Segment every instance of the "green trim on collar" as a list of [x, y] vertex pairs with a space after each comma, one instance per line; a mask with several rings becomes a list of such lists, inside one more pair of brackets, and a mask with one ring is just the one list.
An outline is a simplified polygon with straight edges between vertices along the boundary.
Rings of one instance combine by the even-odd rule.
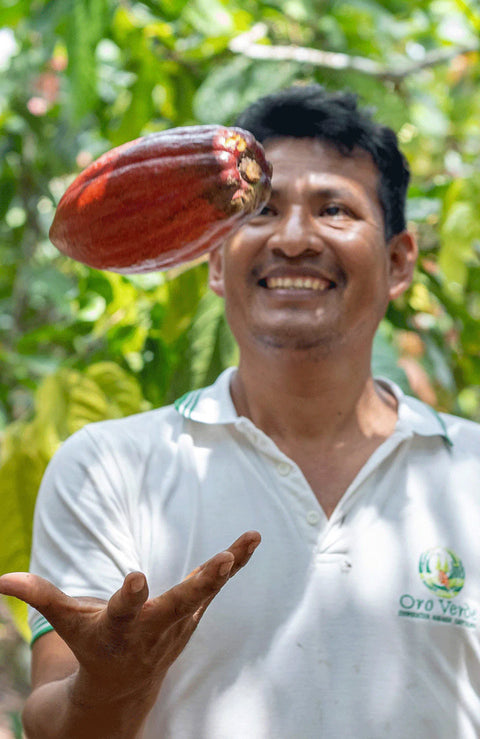
[[443, 430], [443, 436], [447, 444], [451, 449], [454, 445], [454, 443], [449, 436], [445, 422], [438, 412], [432, 406], [427, 406], [433, 413], [440, 424]]
[[230, 424], [235, 423], [238, 417], [230, 395], [230, 378], [237, 368], [231, 367], [224, 370], [218, 377], [212, 385], [189, 391], [176, 400], [173, 404], [174, 409], [186, 419], [206, 424]]
[[192, 413], [195, 408], [197, 404], [201, 394], [201, 390], [194, 390], [186, 393], [174, 402], [175, 409], [185, 417], [190, 418]]

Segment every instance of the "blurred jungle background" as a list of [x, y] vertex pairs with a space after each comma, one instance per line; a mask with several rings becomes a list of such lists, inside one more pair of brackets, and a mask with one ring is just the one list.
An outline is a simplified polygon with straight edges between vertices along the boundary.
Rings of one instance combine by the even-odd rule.
[[[353, 89], [380, 119], [396, 130], [413, 172], [408, 209], [410, 225], [417, 232], [421, 253], [414, 283], [407, 295], [391, 307], [375, 342], [374, 368], [440, 409], [480, 421], [480, 5], [464, 0], [206, 0], [0, 0], [0, 572], [28, 569], [32, 513], [39, 482], [48, 460], [63, 439], [89, 421], [128, 414], [167, 403], [190, 388], [202, 386], [236, 358], [235, 347], [225, 323], [221, 302], [207, 291], [205, 262], [180, 271], [128, 277], [91, 270], [60, 255], [48, 240], [48, 230], [59, 198], [80, 170], [110, 148], [144, 134], [182, 125], [232, 122], [240, 109], [260, 95], [292, 83], [320, 82], [327, 87]], [[0, 602], [0, 738], [21, 737], [19, 713], [28, 688], [29, 647], [24, 608], [5, 599]]]

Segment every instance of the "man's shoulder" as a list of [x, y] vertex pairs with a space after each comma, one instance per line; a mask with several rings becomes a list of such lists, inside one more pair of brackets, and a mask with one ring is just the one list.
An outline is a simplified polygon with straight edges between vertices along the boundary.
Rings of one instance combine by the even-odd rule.
[[407, 401], [410, 407], [420, 408], [426, 422], [430, 416], [433, 424], [438, 423], [439, 431], [444, 437], [453, 451], [457, 453], [472, 453], [480, 459], [480, 424], [472, 420], [450, 413], [445, 412], [438, 410], [427, 404], [414, 398], [408, 397]]
[[170, 404], [121, 418], [107, 419], [88, 424], [67, 439], [63, 445], [71, 450], [76, 447], [84, 449], [86, 453], [105, 455], [110, 449], [117, 457], [127, 448], [130, 454], [137, 447], [144, 455], [153, 445], [157, 448], [162, 445], [170, 447], [184, 434], [189, 434], [193, 437], [202, 437], [202, 429], [212, 425], [224, 425], [232, 422], [236, 416], [229, 392], [229, 380], [233, 367], [221, 373], [213, 385], [189, 391]]
[[449, 413], [439, 412], [439, 416], [445, 425], [449, 436], [453, 443], [471, 444], [475, 452], [480, 456], [480, 423]]
[[387, 385], [398, 400], [399, 414], [399, 425], [403, 430], [423, 437], [442, 438], [453, 451], [472, 454], [480, 458], [480, 423], [460, 416], [437, 409], [412, 395], [406, 393], [398, 386], [389, 380], [381, 379]]
[[121, 467], [131, 464], [138, 465], [151, 454], [152, 449], [156, 448], [160, 453], [162, 449], [171, 449], [181, 432], [182, 418], [176, 411], [172, 404], [161, 408], [149, 410], [121, 418], [107, 419], [87, 424], [67, 438], [61, 445], [50, 464], [54, 468], [67, 468], [72, 464], [78, 465], [82, 468], [90, 468], [93, 463], [108, 464], [112, 463]]
[[118, 443], [123, 439], [143, 439], [152, 435], [157, 436], [169, 436], [182, 422], [173, 404], [162, 407], [143, 411], [125, 417], [100, 420], [86, 425], [66, 440], [72, 443], [78, 440], [84, 441], [89, 438], [95, 443], [103, 442], [108, 439]]

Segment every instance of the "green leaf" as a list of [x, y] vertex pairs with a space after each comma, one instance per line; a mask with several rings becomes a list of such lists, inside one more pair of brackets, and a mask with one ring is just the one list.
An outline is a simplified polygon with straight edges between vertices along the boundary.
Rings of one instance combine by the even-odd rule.
[[175, 19], [179, 17], [183, 10], [191, 0], [144, 0], [143, 4], [147, 6], [152, 12], [158, 14], [163, 17], [169, 19]]
[[1, 2], [2, 22], [2, 27], [15, 27], [28, 13], [31, 0], [13, 0], [7, 3]]
[[0, 218], [4, 218], [10, 207], [11, 202], [16, 191], [16, 184], [13, 176], [11, 172], [7, 170], [2, 176], [0, 180], [0, 190], [1, 194], [0, 201]]
[[115, 418], [141, 411], [145, 406], [137, 382], [123, 370], [110, 361], [89, 366], [83, 373], [75, 370], [61, 369], [55, 374], [46, 378], [39, 388], [36, 398], [38, 419], [45, 423], [48, 419], [55, 424], [59, 438], [63, 440], [87, 424], [110, 418]]
[[105, 417], [107, 412], [107, 404], [103, 393], [99, 390], [94, 381], [87, 378], [78, 371], [62, 368], [56, 373], [46, 378], [39, 387], [36, 394], [36, 401], [37, 417], [44, 422], [50, 421], [56, 429], [59, 437], [62, 441], [86, 423], [96, 421]]
[[226, 321], [223, 300], [209, 290], [202, 299], [187, 335], [187, 342], [184, 355], [179, 362], [179, 372], [174, 381], [176, 396], [189, 389], [195, 389], [211, 384], [224, 368], [237, 364], [238, 357], [237, 347]]
[[473, 257], [474, 243], [480, 239], [480, 219], [477, 206], [480, 196], [480, 179], [476, 176], [465, 180], [459, 179], [452, 184], [446, 194], [441, 229], [442, 244], [439, 256], [439, 265], [448, 280], [464, 286], [468, 278], [468, 261]]
[[[28, 613], [27, 604], [15, 598], [6, 596], [1, 596], [4, 600], [9, 610], [16, 628], [24, 640], [28, 643], [31, 639], [31, 632], [28, 623]], [[19, 737], [23, 737], [20, 733]]]
[[106, 0], [74, 0], [70, 4], [70, 11], [66, 38], [69, 61], [68, 71], [72, 84], [72, 104], [77, 120], [89, 112], [97, 100], [97, 72], [95, 50], [97, 43], [101, 40], [103, 33], [107, 26], [110, 15], [110, 3]]
[[197, 30], [209, 37], [230, 34], [234, 29], [234, 23], [232, 18], [226, 5], [218, 0], [192, 0], [185, 6], [184, 17]]
[[164, 319], [161, 326], [157, 328], [163, 340], [168, 344], [173, 345], [190, 326], [201, 299], [207, 289], [206, 280], [207, 268], [205, 262], [182, 271], [174, 278], [174, 272], [170, 272], [170, 277], [156, 292], [157, 299], [162, 302], [165, 307]]
[[171, 350], [160, 337], [149, 336], [146, 341], [143, 351], [143, 366], [139, 374], [139, 378], [144, 396], [154, 407], [158, 407], [164, 404], [165, 396], [171, 380], [172, 364], [173, 357]]
[[278, 63], [269, 61], [260, 63], [238, 56], [223, 65], [214, 67], [197, 91], [194, 100], [194, 113], [200, 123], [231, 123], [241, 110], [260, 96], [277, 90], [293, 82], [296, 78], [301, 68], [297, 63], [291, 62]]
[[[2, 463], [0, 467], [0, 540], [3, 544], [0, 548], [0, 572], [28, 571], [29, 565], [34, 505], [39, 486], [46, 467], [58, 443], [51, 425], [47, 428], [35, 422], [14, 424], [8, 429], [2, 448]], [[26, 606], [12, 599], [8, 599], [7, 605], [11, 608], [15, 623], [21, 634], [28, 639], [28, 628], [26, 620]]]
[[[34, 506], [38, 490], [47, 465], [62, 441], [88, 423], [110, 418], [117, 418], [143, 410], [147, 407], [136, 380], [112, 362], [101, 362], [92, 365], [83, 372], [64, 368], [44, 379], [37, 391], [35, 413], [32, 421], [12, 423], [7, 429], [3, 440], [0, 470], [0, 572], [27, 571], [29, 566]], [[25, 608], [10, 599], [9, 603], [16, 623], [22, 634], [26, 636]]]
[[122, 417], [136, 413], [146, 409], [147, 405], [142, 395], [139, 384], [135, 378], [128, 374], [113, 362], [98, 362], [88, 367], [85, 372], [85, 376], [92, 379], [103, 394], [107, 402], [107, 412], [109, 418]]
[[372, 361], [372, 372], [375, 377], [382, 376], [394, 381], [406, 394], [413, 394], [405, 372], [398, 364], [399, 355], [393, 343], [388, 337], [387, 330], [381, 325], [375, 336], [373, 344]]

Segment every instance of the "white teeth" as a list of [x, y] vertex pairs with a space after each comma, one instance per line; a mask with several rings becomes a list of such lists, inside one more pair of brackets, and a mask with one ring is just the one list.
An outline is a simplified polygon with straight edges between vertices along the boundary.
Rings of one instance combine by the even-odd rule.
[[310, 277], [267, 277], [265, 281], [268, 289], [297, 289], [320, 290], [324, 290], [331, 286], [329, 280]]

